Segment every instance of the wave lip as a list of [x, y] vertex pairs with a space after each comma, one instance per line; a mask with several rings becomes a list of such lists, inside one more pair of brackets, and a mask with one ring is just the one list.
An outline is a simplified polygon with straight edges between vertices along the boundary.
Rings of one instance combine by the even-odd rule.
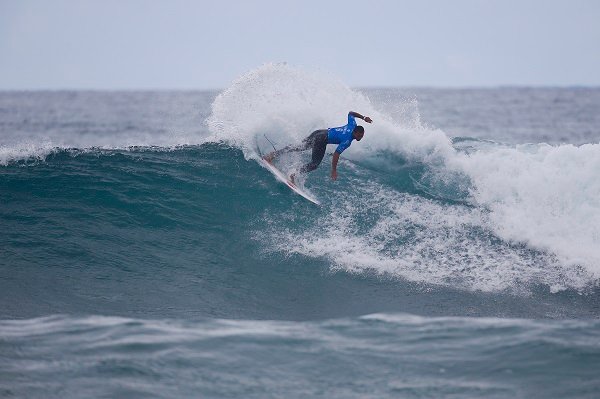
[[44, 160], [48, 155], [57, 150], [57, 147], [50, 142], [42, 142], [42, 143], [30, 141], [31, 142], [24, 142], [14, 145], [0, 145], [0, 166], [6, 166], [10, 163], [18, 161], [37, 160]]

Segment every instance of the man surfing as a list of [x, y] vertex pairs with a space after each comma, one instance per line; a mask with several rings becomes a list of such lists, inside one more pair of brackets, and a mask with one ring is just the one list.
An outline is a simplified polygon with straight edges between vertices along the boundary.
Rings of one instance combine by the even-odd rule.
[[[328, 129], [316, 130], [303, 140], [301, 144], [293, 146], [288, 146], [282, 149], [271, 152], [263, 157], [266, 162], [271, 163], [277, 156], [288, 152], [303, 151], [312, 148], [312, 160], [300, 168], [299, 173], [307, 173], [317, 168], [324, 157], [327, 144], [339, 144], [333, 155], [331, 177], [333, 180], [337, 180], [337, 166], [341, 153], [350, 146], [353, 140], [360, 141], [364, 135], [364, 128], [356, 123], [355, 118], [359, 118], [368, 123], [372, 123], [372, 118], [365, 116], [351, 110], [348, 114], [348, 123], [343, 126]], [[295, 173], [290, 174], [290, 181], [295, 185]]]

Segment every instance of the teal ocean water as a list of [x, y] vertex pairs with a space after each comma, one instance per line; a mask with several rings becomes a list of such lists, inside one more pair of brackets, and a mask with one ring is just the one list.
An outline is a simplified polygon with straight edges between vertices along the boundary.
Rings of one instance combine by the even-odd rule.
[[[596, 88], [399, 89], [350, 89], [337, 79], [283, 65], [266, 65], [244, 75], [220, 92], [0, 92], [0, 397], [447, 397], [466, 398], [597, 397], [600, 390], [600, 178], [600, 90]], [[316, 129], [342, 125], [350, 109], [373, 117], [363, 140], [343, 153], [337, 182], [329, 179], [332, 145], [320, 168], [299, 182], [322, 202], [319, 208], [291, 192], [256, 162], [258, 152], [295, 143]], [[277, 159], [278, 166], [290, 174], [310, 157], [297, 153]]]

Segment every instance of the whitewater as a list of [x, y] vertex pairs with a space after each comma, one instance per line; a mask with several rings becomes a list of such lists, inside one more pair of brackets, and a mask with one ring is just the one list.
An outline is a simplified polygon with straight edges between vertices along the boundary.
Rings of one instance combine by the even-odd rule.
[[[242, 150], [247, 159], [257, 158], [254, 143], [263, 134], [280, 143], [297, 143], [309, 132], [319, 128], [340, 124], [347, 112], [353, 110], [372, 116], [376, 123], [366, 126], [369, 133], [363, 142], [354, 144], [343, 156], [350, 164], [369, 167], [375, 176], [394, 174], [402, 176], [396, 168], [401, 166], [413, 179], [417, 174], [418, 187], [436, 199], [452, 199], [463, 204], [449, 205], [422, 199], [404, 198], [402, 191], [367, 178], [358, 178], [349, 189], [323, 191], [337, 206], [350, 211], [345, 215], [330, 214], [332, 228], [322, 235], [318, 225], [290, 236], [278, 246], [303, 254], [324, 254], [338, 266], [350, 270], [372, 269], [416, 280], [442, 283], [461, 272], [470, 287], [485, 290], [503, 289], [512, 286], [514, 276], [525, 282], [540, 279], [554, 289], [569, 287], [583, 288], [600, 277], [600, 182], [595, 173], [600, 168], [600, 148], [599, 144], [569, 145], [524, 144], [509, 146], [471, 141], [468, 150], [452, 144], [452, 140], [442, 130], [425, 127], [417, 118], [399, 122], [376, 108], [366, 96], [349, 88], [332, 77], [323, 78], [281, 65], [268, 65], [242, 77], [215, 99], [207, 123], [212, 134], [208, 140], [225, 142]], [[501, 246], [490, 246], [485, 236], [482, 240], [467, 240], [465, 233], [478, 228], [503, 240]], [[376, 223], [362, 232], [350, 225], [361, 218], [359, 212], [373, 212], [380, 216]], [[399, 251], [381, 250], [401, 241], [408, 226], [415, 226], [421, 232]], [[540, 261], [535, 261], [529, 250], [540, 251]], [[434, 247], [434, 253], [425, 249]]]
[[[0, 92], [0, 396], [38, 397], [120, 396], [201, 397], [594, 397], [600, 387], [596, 371], [600, 365], [599, 325], [600, 239], [600, 90], [596, 88], [495, 88], [485, 89], [351, 88], [331, 73], [282, 64], [267, 64], [243, 74], [220, 92], [105, 92], [83, 91]], [[332, 145], [318, 170], [300, 178], [299, 184], [321, 200], [319, 208], [291, 192], [257, 162], [259, 153], [299, 142], [314, 130], [343, 125], [350, 110], [372, 117], [374, 123], [365, 125], [365, 137], [341, 154], [337, 182], [329, 179]], [[277, 166], [289, 174], [308, 160], [309, 152], [289, 154], [278, 159]], [[550, 388], [560, 380], [560, 390]]]

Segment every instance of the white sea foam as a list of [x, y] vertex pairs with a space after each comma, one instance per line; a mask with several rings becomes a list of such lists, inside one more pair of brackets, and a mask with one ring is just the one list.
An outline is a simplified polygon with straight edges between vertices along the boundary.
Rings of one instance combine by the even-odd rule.
[[406, 125], [398, 125], [390, 116], [380, 113], [362, 93], [351, 90], [336, 78], [328, 75], [307, 71], [284, 64], [267, 64], [242, 76], [216, 98], [212, 106], [212, 115], [206, 120], [211, 134], [209, 140], [222, 141], [241, 147], [248, 158], [255, 157], [256, 140], [261, 140], [264, 133], [281, 146], [291, 143], [298, 143], [314, 130], [346, 124], [346, 116], [349, 111], [356, 111], [372, 117], [376, 122], [371, 125], [361, 122], [368, 130], [360, 146], [352, 146], [344, 154], [350, 158], [359, 159], [375, 152], [387, 150], [399, 151], [407, 158], [416, 159], [454, 152], [448, 138], [440, 131], [425, 129], [411, 122]]
[[505, 240], [525, 243], [535, 248], [545, 250], [556, 255], [566, 264], [585, 266], [596, 278], [600, 278], [600, 180], [597, 175], [600, 168], [600, 144], [588, 144], [579, 147], [568, 145], [555, 146], [543, 145], [530, 145], [476, 152], [469, 155], [454, 157], [449, 163], [467, 173], [473, 183], [472, 196], [473, 200], [490, 211], [490, 219], [495, 233]]
[[11, 145], [0, 145], [0, 165], [6, 166], [10, 162], [15, 160], [30, 159], [42, 160], [56, 148], [50, 141], [40, 142], [36, 142], [32, 140], [27, 140]]
[[269, 241], [277, 250], [306, 256], [329, 259], [334, 270], [342, 270], [354, 273], [374, 273], [384, 276], [394, 276], [418, 283], [443, 284], [472, 290], [497, 291], [509, 289], [514, 292], [523, 292], [529, 285], [546, 284], [554, 290], [569, 288], [583, 288], [589, 283], [590, 275], [577, 268], [560, 263], [552, 253], [532, 251], [528, 247], [497, 239], [493, 233], [492, 214], [479, 208], [444, 204], [417, 196], [394, 191], [375, 183], [366, 183], [357, 178], [353, 183], [352, 193], [331, 193], [331, 201], [336, 204], [325, 221], [320, 220], [295, 230], [277, 226], [269, 232]]
[[[328, 192], [333, 206], [327, 222], [311, 226], [302, 231], [276, 231], [271, 235], [276, 249], [311, 256], [325, 256], [332, 261], [333, 267], [355, 272], [369, 271], [399, 276], [413, 281], [458, 285], [471, 289], [492, 291], [538, 283], [548, 284], [554, 291], [569, 287], [582, 288], [600, 278], [600, 181], [596, 176], [600, 166], [600, 145], [592, 144], [579, 147], [568, 145], [557, 146], [533, 145], [511, 147], [490, 145], [468, 154], [456, 150], [444, 132], [424, 127], [418, 118], [403, 121], [382, 112], [364, 95], [349, 88], [334, 78], [281, 64], [269, 64], [248, 73], [237, 80], [214, 101], [208, 124], [214, 140], [221, 140], [241, 147], [248, 158], [254, 158], [256, 142], [265, 132], [280, 145], [298, 142], [314, 129], [345, 124], [345, 113], [352, 110], [371, 116], [375, 123], [366, 126], [365, 138], [344, 153], [345, 158], [358, 161], [372, 160], [384, 153], [393, 153], [405, 161], [422, 164], [441, 182], [454, 182], [457, 175], [467, 177], [470, 189], [466, 201], [476, 206], [450, 205], [399, 192], [385, 184], [354, 182], [353, 193]], [[355, 209], [362, 197], [361, 207], [377, 215], [378, 223], [367, 228], [358, 225], [363, 216]]]

